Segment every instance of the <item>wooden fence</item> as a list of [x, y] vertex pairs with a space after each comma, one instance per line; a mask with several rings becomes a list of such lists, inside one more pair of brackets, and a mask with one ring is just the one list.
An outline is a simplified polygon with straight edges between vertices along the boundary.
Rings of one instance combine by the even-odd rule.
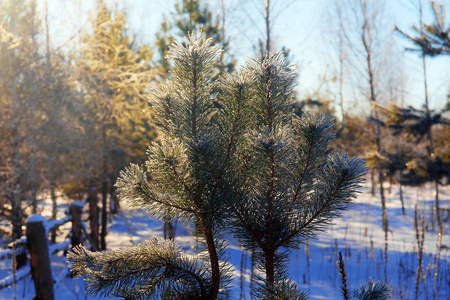
[[[47, 221], [46, 218], [40, 215], [33, 215], [28, 218], [26, 224], [26, 235], [11, 243], [8, 250], [0, 251], [0, 259], [12, 258], [14, 259], [20, 255], [26, 257], [27, 251], [29, 255], [29, 264], [23, 266], [17, 269], [12, 275], [0, 280], [0, 290], [6, 287], [13, 285], [31, 273], [34, 284], [36, 293], [34, 300], [54, 300], [54, 290], [70, 272], [67, 266], [57, 276], [52, 276], [50, 255], [62, 251], [66, 251], [71, 248], [82, 243], [84, 239], [88, 240], [93, 250], [97, 250], [97, 243], [93, 242], [92, 232], [90, 236], [86, 231], [86, 227], [81, 218], [83, 209], [86, 202], [90, 202], [90, 207], [92, 204], [88, 196], [83, 202], [74, 201], [71, 205], [67, 216], [59, 220], [55, 220]], [[58, 227], [68, 222], [72, 223], [70, 234], [66, 236], [64, 241], [59, 243], [49, 244], [48, 233], [51, 232], [55, 234]], [[98, 216], [89, 216], [90, 220], [94, 219], [98, 225]]]

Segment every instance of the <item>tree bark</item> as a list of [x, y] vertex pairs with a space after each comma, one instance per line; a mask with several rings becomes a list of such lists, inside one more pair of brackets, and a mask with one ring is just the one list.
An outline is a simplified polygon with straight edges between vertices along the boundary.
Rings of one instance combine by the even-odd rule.
[[402, 214], [405, 215], [405, 209], [403, 195], [403, 190], [402, 185], [400, 182], [399, 191], [400, 195], [400, 199], [402, 207]]
[[273, 292], [274, 288], [275, 277], [274, 260], [274, 251], [272, 250], [266, 250], [265, 255], [265, 259], [266, 279], [266, 287], [268, 291]]
[[[14, 190], [11, 196], [12, 198], [11, 205], [12, 203], [12, 210], [11, 221], [13, 226], [12, 231], [12, 238], [13, 242], [18, 239], [22, 237], [22, 218], [23, 214], [20, 205], [21, 202], [18, 194]], [[16, 262], [16, 270], [26, 265], [27, 261], [27, 256], [25, 251], [21, 251], [15, 258]]]
[[106, 245], [107, 225], [107, 211], [108, 213], [107, 206], [107, 181], [103, 181], [102, 186], [102, 208], [101, 229], [102, 227], [101, 234], [101, 250], [106, 250]]
[[103, 171], [102, 194], [102, 204], [101, 227], [101, 250], [106, 250], [106, 245], [107, 225], [107, 212], [108, 214], [107, 205], [108, 182], [107, 171], [106, 146], [106, 131], [104, 123], [103, 125], [102, 131], [103, 149], [102, 165]]
[[165, 217], [164, 220], [164, 238], [167, 239], [174, 240], [175, 238], [175, 234], [173, 222], [168, 220], [169, 219]]
[[265, 16], [264, 14], [265, 19], [266, 31], [266, 52], [269, 53], [271, 49], [271, 35], [270, 16], [270, 0], [266, 0], [265, 7]]
[[[53, 181], [52, 181], [50, 185], [50, 190], [52, 202], [52, 219], [55, 220], [57, 219], [57, 199], [55, 193], [55, 185]], [[52, 243], [55, 243], [56, 239], [56, 229], [52, 229], [51, 232], [51, 239]]]
[[212, 280], [211, 289], [209, 297], [210, 300], [216, 299], [219, 291], [220, 285], [220, 276], [219, 261], [217, 253], [213, 235], [209, 227], [205, 226], [207, 224], [203, 224], [203, 231], [205, 238], [209, 254], [212, 274]]

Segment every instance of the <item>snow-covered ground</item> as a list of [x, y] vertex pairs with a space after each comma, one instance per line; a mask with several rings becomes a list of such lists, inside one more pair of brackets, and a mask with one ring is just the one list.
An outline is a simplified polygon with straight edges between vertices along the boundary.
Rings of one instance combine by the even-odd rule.
[[[433, 187], [413, 188], [404, 188], [405, 216], [402, 212], [398, 186], [393, 186], [390, 194], [386, 189], [389, 227], [386, 258], [385, 251], [386, 245], [382, 222], [381, 199], [371, 196], [369, 183], [362, 188], [362, 193], [351, 207], [343, 213], [342, 217], [334, 220], [335, 225], [329, 227], [327, 231], [318, 234], [316, 239], [310, 241], [299, 250], [290, 252], [291, 278], [310, 295], [310, 299], [341, 299], [339, 292], [339, 276], [336, 265], [337, 255], [340, 250], [345, 260], [351, 288], [355, 289], [368, 280], [387, 280], [393, 291], [393, 299], [415, 299], [416, 273], [418, 265], [416, 232], [414, 224], [414, 213], [416, 203], [419, 219], [424, 215], [425, 219], [425, 234], [423, 263], [424, 277], [420, 280], [419, 291], [419, 299], [450, 299], [450, 210], [450, 187], [440, 189], [440, 204], [443, 209], [444, 229], [441, 248], [439, 248], [439, 238], [434, 206], [434, 191]], [[161, 222], [152, 220], [123, 204], [121, 213], [112, 221], [107, 239], [107, 246], [112, 249], [144, 241], [149, 237], [163, 237], [163, 227]], [[236, 241], [231, 241], [229, 249], [230, 261], [235, 267], [236, 275], [233, 298], [250, 300], [251, 259], [249, 253], [243, 253]], [[55, 289], [55, 298], [67, 300], [76, 299], [93, 299], [85, 295], [85, 288], [82, 279], [64, 278]], [[28, 275], [16, 285], [16, 293], [12, 287], [0, 290], [0, 299], [20, 299], [33, 299], [34, 287], [31, 279]], [[196, 245], [185, 228], [177, 226], [177, 240], [187, 252], [192, 252]], [[60, 253], [52, 256], [52, 270], [55, 278], [66, 269], [65, 257]], [[11, 259], [0, 260], [0, 280], [12, 274]], [[64, 208], [68, 203], [60, 205], [62, 218]], [[46, 211], [50, 204], [45, 203]], [[70, 223], [63, 226], [69, 227]]]

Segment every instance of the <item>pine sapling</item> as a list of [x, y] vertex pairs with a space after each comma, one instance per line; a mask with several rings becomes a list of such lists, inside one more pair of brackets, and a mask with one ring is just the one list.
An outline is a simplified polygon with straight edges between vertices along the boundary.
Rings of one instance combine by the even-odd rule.
[[151, 92], [151, 100], [162, 135], [159, 143], [152, 143], [147, 152], [148, 158], [145, 167], [132, 164], [121, 173], [116, 185], [120, 198], [152, 216], [167, 221], [176, 220], [192, 228], [192, 233], [201, 244], [198, 255], [184, 255], [174, 242], [153, 239], [146, 243], [122, 249], [97, 253], [90, 252], [81, 247], [69, 255], [73, 270], [86, 277], [89, 293], [95, 295], [109, 295], [135, 299], [229, 299], [230, 267], [226, 260], [226, 244], [222, 233], [229, 229], [251, 255], [252, 264], [258, 271], [252, 271], [251, 293], [261, 299], [306, 299], [306, 294], [300, 290], [288, 275], [289, 249], [296, 249], [309, 238], [321, 231], [352, 202], [367, 170], [364, 161], [331, 150], [333, 119], [325, 115], [305, 115], [300, 118], [293, 113], [291, 105], [296, 76], [291, 66], [286, 66], [283, 53], [268, 53], [250, 61], [238, 72], [224, 74], [218, 79], [214, 80], [214, 70], [220, 56], [220, 49], [211, 45], [211, 39], [204, 41], [191, 35], [182, 43], [174, 43], [169, 53], [172, 68], [170, 79]]

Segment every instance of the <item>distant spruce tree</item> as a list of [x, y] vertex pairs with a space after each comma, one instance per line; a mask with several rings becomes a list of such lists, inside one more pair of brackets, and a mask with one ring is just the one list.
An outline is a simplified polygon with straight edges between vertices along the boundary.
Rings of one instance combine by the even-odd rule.
[[431, 7], [433, 11], [435, 19], [433, 25], [423, 24], [423, 28], [418, 28], [413, 25], [413, 35], [409, 35], [397, 27], [395, 29], [414, 44], [415, 48], [407, 48], [408, 51], [417, 51], [421, 52], [425, 55], [429, 56], [446, 55], [450, 55], [450, 25], [445, 25], [445, 5], [431, 1]]
[[132, 164], [122, 172], [116, 184], [120, 197], [153, 217], [164, 218], [168, 213], [171, 218], [192, 225], [192, 234], [199, 240], [198, 255], [186, 255], [173, 241], [154, 238], [145, 243], [121, 249], [94, 253], [81, 246], [69, 254], [71, 269], [79, 275], [84, 275], [88, 285], [88, 294], [121, 297], [125, 299], [230, 299], [231, 266], [227, 261], [226, 246], [223, 233], [231, 230], [246, 249], [254, 252], [259, 272], [258, 283], [252, 293], [262, 299], [307, 299], [289, 277], [287, 265], [289, 249], [298, 248], [305, 239], [312, 237], [350, 204], [367, 169], [363, 160], [331, 151], [328, 146], [333, 142], [332, 119], [324, 115], [297, 117], [290, 106], [294, 84], [294, 72], [285, 67], [282, 53], [268, 53], [248, 62], [239, 72], [227, 73], [213, 81], [215, 65], [221, 56], [220, 48], [212, 45], [212, 39], [203, 40], [192, 35], [182, 43], [174, 43], [169, 52], [172, 67], [170, 79], [152, 93], [152, 104], [156, 111], [162, 135], [160, 143], [152, 143], [147, 152], [146, 168]]
[[[428, 182], [436, 182], [442, 185], [446, 183], [446, 178], [450, 178], [450, 162], [443, 157], [442, 153], [436, 153], [430, 144], [425, 142], [428, 133], [433, 127], [450, 125], [450, 120], [444, 116], [445, 110], [441, 112], [435, 112], [431, 110], [422, 109], [418, 109], [411, 107], [403, 108], [392, 103], [385, 107], [377, 104], [377, 109], [381, 114], [383, 120], [378, 120], [382, 125], [391, 129], [393, 136], [404, 136], [411, 146], [406, 149], [403, 147], [395, 147], [395, 151], [381, 153], [371, 153], [367, 159], [369, 166], [378, 167], [388, 170], [392, 175], [396, 175], [397, 181], [403, 185], [410, 186], [418, 186]], [[421, 149], [420, 144], [426, 144], [425, 149]]]

